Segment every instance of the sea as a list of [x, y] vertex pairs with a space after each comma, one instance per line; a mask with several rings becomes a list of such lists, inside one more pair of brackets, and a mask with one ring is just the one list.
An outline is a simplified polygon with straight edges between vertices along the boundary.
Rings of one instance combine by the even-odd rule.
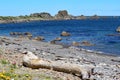
[[70, 44], [74, 41], [78, 42], [87, 41], [95, 45], [93, 46], [81, 46], [77, 48], [82, 48], [91, 50], [95, 51], [102, 52], [102, 54], [115, 55], [120, 56], [120, 35], [114, 36], [110, 36], [111, 34], [113, 35], [120, 34], [120, 33], [116, 32], [116, 30], [120, 24], [120, 18], [107, 18], [105, 19], [95, 19], [77, 20], [60, 20], [42, 21], [34, 21], [28, 22], [12, 23], [8, 23], [0, 24], [0, 36], [10, 36], [10, 32], [28, 32], [32, 33], [33, 37], [40, 36], [44, 36], [45, 40], [45, 42], [48, 42], [56, 38], [57, 37], [61, 37], [60, 35], [62, 31], [66, 31], [70, 33], [72, 35], [67, 37], [62, 37], [63, 41], [62, 39], [61, 43]]

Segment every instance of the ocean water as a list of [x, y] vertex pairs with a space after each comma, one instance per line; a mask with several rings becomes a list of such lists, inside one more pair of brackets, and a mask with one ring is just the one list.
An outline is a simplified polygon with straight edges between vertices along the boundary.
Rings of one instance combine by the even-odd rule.
[[86, 47], [82, 47], [84, 48], [97, 51], [101, 51], [105, 53], [105, 54], [116, 55], [120, 55], [120, 36], [106, 36], [109, 34], [119, 34], [116, 32], [116, 28], [120, 25], [120, 18], [108, 18], [110, 19], [106, 19], [90, 20], [65, 20], [47, 21], [34, 21], [30, 22], [14, 23], [0, 24], [0, 36], [10, 36], [9, 33], [12, 32], [31, 32], [35, 38], [35, 36], [43, 36], [45, 37], [45, 41], [50, 41], [56, 38], [56, 37], [60, 37], [60, 33], [63, 31], [67, 31], [71, 33], [71, 36], [67, 37], [61, 37], [63, 38], [62, 43], [71, 44], [72, 40], [73, 41], [81, 42], [85, 40], [90, 42], [91, 43], [96, 45], [94, 46]]

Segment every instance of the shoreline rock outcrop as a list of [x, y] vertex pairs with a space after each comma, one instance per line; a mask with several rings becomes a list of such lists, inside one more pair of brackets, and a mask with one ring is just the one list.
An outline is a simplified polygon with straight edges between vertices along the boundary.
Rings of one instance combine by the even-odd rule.
[[22, 16], [24, 15], [13, 17], [15, 16], [0, 16], [0, 23], [12, 23], [27, 22], [33, 21], [44, 20], [71, 20], [75, 19], [79, 20], [94, 19], [94, 20], [101, 19], [115, 18], [119, 18], [119, 16], [97, 16], [99, 15], [87, 16], [82, 15], [78, 16], [80, 15], [74, 16], [75, 15], [70, 15], [67, 10], [60, 10], [60, 12], [59, 10], [57, 14], [53, 16], [49, 13], [45, 12], [35, 13], [33, 13], [29, 15], [26, 15]]
[[59, 20], [64, 19], [64, 20], [73, 19], [73, 16], [69, 15], [67, 11], [68, 10], [61, 10], [57, 12], [59, 13], [55, 15], [54, 18], [55, 20]]

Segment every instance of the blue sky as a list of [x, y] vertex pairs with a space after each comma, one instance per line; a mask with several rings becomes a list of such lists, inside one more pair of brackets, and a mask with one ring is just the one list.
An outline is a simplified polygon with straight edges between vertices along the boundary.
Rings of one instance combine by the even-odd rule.
[[113, 15], [117, 16], [119, 15], [120, 17], [120, 0], [0, 0], [0, 16], [12, 16], [25, 15], [29, 15], [30, 13], [43, 12], [48, 12], [52, 15], [54, 15], [60, 10], [66, 10], [70, 13], [68, 14], [77, 15], [84, 15], [88, 16], [88, 15], [90, 16], [95, 14], [100, 15], [109, 15], [107, 16]]

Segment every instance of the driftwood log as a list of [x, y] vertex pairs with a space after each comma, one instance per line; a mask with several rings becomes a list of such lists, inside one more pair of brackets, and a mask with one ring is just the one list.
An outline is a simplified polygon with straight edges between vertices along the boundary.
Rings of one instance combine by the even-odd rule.
[[44, 60], [45, 59], [40, 59], [35, 55], [31, 52], [30, 51], [26, 51], [25, 53], [24, 51], [23, 61], [23, 65], [30, 68], [36, 69], [41, 68], [50, 69], [61, 72], [70, 73], [75, 74], [79, 74], [82, 78], [83, 79], [89, 79], [90, 76], [89, 71], [90, 73], [93, 67], [91, 68], [90, 66], [89, 69], [84, 68], [87, 66], [82, 65], [67, 63], [54, 61]]

